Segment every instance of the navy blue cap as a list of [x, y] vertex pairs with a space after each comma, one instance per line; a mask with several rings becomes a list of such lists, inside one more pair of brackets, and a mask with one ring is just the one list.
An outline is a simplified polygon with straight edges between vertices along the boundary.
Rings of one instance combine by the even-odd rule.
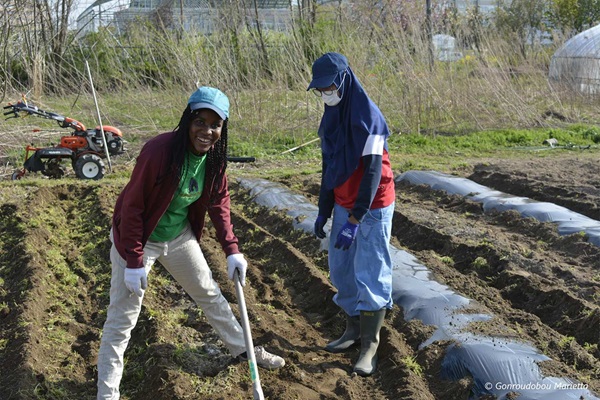
[[334, 81], [337, 76], [348, 68], [348, 59], [343, 55], [335, 52], [331, 52], [323, 55], [314, 62], [312, 66], [312, 75], [313, 77], [307, 89], [308, 91], [312, 88], [325, 88], [330, 86]]

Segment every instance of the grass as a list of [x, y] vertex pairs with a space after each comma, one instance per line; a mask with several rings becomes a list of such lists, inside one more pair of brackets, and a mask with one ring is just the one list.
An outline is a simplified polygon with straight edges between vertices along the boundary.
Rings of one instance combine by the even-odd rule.
[[[550, 47], [526, 43], [527, 56], [519, 53], [513, 35], [503, 36], [501, 26], [472, 26], [470, 18], [464, 14], [433, 28], [440, 33], [450, 31], [458, 38], [465, 56], [456, 62], [429, 61], [430, 42], [422, 32], [424, 14], [421, 6], [390, 3], [384, 7], [401, 7], [406, 26], [371, 7], [338, 8], [332, 5], [318, 6], [309, 21], [300, 16], [292, 32], [265, 31], [265, 55], [258, 51], [255, 32], [235, 29], [233, 37], [230, 24], [238, 24], [234, 12], [212, 36], [172, 32], [142, 21], [129, 28], [125, 36], [105, 28], [73, 41], [61, 54], [59, 66], [47, 62], [34, 77], [29, 66], [9, 49], [5, 56], [13, 59], [14, 80], [7, 80], [5, 102], [18, 100], [20, 91], [39, 88], [47, 91], [33, 90], [29, 100], [42, 109], [77, 119], [90, 128], [99, 122], [95, 104], [81, 63], [88, 60], [97, 91], [102, 123], [120, 128], [133, 149], [138, 148], [145, 139], [176, 127], [189, 95], [198, 83], [221, 87], [231, 99], [230, 136], [230, 156], [254, 156], [258, 159], [302, 163], [285, 170], [268, 167], [263, 172], [280, 176], [313, 171], [319, 168], [319, 142], [303, 145], [315, 139], [323, 108], [322, 101], [306, 90], [314, 59], [325, 52], [338, 51], [346, 55], [355, 74], [369, 95], [384, 113], [392, 133], [390, 146], [394, 170], [425, 169], [452, 171], [465, 169], [469, 159], [489, 156], [528, 157], [548, 138], [557, 138], [562, 145], [594, 145], [600, 142], [598, 100], [565, 90], [548, 81], [548, 64], [553, 53], [562, 44], [558, 38]], [[66, 132], [53, 121], [30, 117], [0, 121], [0, 157], [8, 172], [22, 163], [22, 149], [26, 143], [49, 144]], [[24, 45], [27, 54], [54, 47], [33, 41]], [[22, 35], [22, 25], [9, 32], [16, 37]], [[474, 33], [477, 28], [478, 46], [469, 43]], [[53, 96], [47, 94], [51, 89], [65, 92]], [[268, 63], [262, 64], [260, 55], [268, 56]], [[40, 128], [41, 132], [31, 133], [32, 128]], [[56, 84], [66, 79], [70, 85]]]
[[[598, 153], [600, 130], [595, 124], [580, 122], [551, 127], [488, 129], [463, 132], [456, 127], [454, 132], [431, 130], [420, 132], [403, 132], [390, 122], [392, 133], [388, 141], [393, 169], [399, 173], [411, 169], [430, 169], [448, 172], [464, 170], [469, 164], [469, 160], [489, 157], [512, 158], [546, 157], [566, 152]], [[261, 167], [265, 176], [283, 177], [305, 173], [309, 174], [320, 171], [320, 149], [318, 140], [308, 143], [318, 137], [316, 133], [322, 112], [322, 106], [312, 94], [284, 90], [274, 93], [270, 90], [231, 93], [235, 107], [230, 118], [229, 149], [230, 156], [252, 156], [270, 163]], [[130, 101], [132, 94], [105, 94], [101, 96], [103, 123], [115, 125], [121, 129], [128, 143], [126, 147], [136, 150], [121, 157], [120, 162], [125, 159], [131, 166], [141, 144], [149, 138], [176, 126], [187, 97], [186, 92], [153, 91], [147, 90], [136, 93], [136, 101], [133, 106]], [[46, 99], [45, 103], [52, 104], [55, 111], [72, 110], [69, 114], [85, 121], [96, 121], [90, 99], [65, 96], [64, 98]], [[49, 122], [32, 116], [25, 119], [0, 121], [0, 132], [39, 128]], [[12, 147], [4, 156], [8, 159], [7, 174], [22, 163], [23, 153], [16, 147]], [[129, 174], [118, 167], [104, 179], [126, 180]], [[386, 115], [388, 122], [401, 118], [400, 112], [390, 110]], [[551, 149], [543, 140], [556, 138], [560, 147]], [[4, 140], [25, 144], [22, 140], [3, 133]], [[28, 179], [28, 185], [49, 185], [42, 179], [33, 182]], [[55, 132], [54, 142], [62, 135], [70, 134], [65, 130]], [[157, 106], [158, 99], [163, 99], [168, 106]]]

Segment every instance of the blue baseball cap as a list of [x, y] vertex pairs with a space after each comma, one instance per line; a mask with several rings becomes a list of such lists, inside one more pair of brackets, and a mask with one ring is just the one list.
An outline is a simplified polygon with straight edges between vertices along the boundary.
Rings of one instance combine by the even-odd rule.
[[230, 103], [228, 98], [220, 89], [204, 86], [197, 89], [189, 98], [188, 103], [192, 111], [204, 108], [210, 109], [214, 111], [224, 120], [228, 119], [229, 113], [229, 109]]
[[313, 78], [308, 87], [307, 90], [314, 88], [325, 88], [330, 86], [334, 81], [337, 76], [348, 68], [348, 60], [344, 55], [334, 52], [330, 52], [323, 55], [314, 62], [312, 66], [312, 74]]

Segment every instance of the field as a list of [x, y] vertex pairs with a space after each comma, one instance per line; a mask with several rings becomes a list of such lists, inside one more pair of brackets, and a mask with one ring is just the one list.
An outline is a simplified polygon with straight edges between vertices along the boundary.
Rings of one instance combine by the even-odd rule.
[[[599, 98], [575, 92], [569, 83], [548, 78], [553, 55], [573, 34], [597, 23], [597, 12], [560, 1], [495, 1], [498, 13], [481, 15], [478, 2], [465, 15], [438, 3], [429, 13], [422, 2], [298, 2], [290, 32], [259, 28], [257, 2], [224, 2], [222, 25], [210, 36], [175, 25], [168, 8], [185, 2], [165, 2], [147, 22], [136, 19], [123, 33], [99, 24], [97, 31], [75, 36], [65, 25], [72, 0], [32, 2], [5, 2], [2, 23], [7, 45], [0, 56], [3, 107], [24, 98], [42, 109], [81, 120], [89, 128], [101, 123], [122, 129], [129, 151], [114, 159], [113, 171], [99, 181], [79, 181], [70, 170], [59, 181], [29, 174], [19, 181], [9, 180], [22, 161], [25, 144], [49, 146], [60, 138], [55, 121], [36, 118], [0, 120], [0, 400], [78, 400], [95, 398], [97, 354], [108, 304], [110, 283], [109, 232], [114, 202], [128, 179], [142, 144], [150, 136], [175, 128], [190, 93], [200, 84], [220, 87], [231, 100], [229, 151], [232, 156], [254, 156], [256, 163], [229, 163], [233, 226], [250, 265], [245, 292], [254, 341], [286, 359], [286, 367], [276, 371], [259, 370], [263, 389], [268, 400], [473, 400], [477, 399], [588, 400], [600, 397], [600, 250], [583, 231], [562, 235], [555, 224], [524, 217], [516, 211], [490, 212], [468, 195], [464, 197], [398, 181], [391, 243], [406, 263], [394, 268], [395, 306], [386, 317], [381, 336], [379, 371], [368, 379], [351, 375], [359, 349], [333, 355], [322, 348], [341, 334], [345, 320], [334, 303], [323, 244], [310, 231], [312, 217], [290, 212], [300, 206], [317, 204], [321, 167], [317, 133], [324, 103], [308, 91], [313, 60], [327, 51], [345, 53], [358, 79], [385, 116], [390, 129], [390, 155], [394, 174], [417, 170], [434, 170], [463, 177], [500, 192], [558, 205], [600, 221], [600, 127]], [[248, 364], [233, 361], [201, 312], [159, 264], [151, 274], [142, 312], [127, 351], [121, 390], [123, 400], [252, 399]], [[225, 258], [209, 224], [201, 246], [227, 299], [238, 314], [236, 290], [227, 277]], [[437, 60], [431, 46], [433, 33], [452, 34], [462, 55], [455, 63]], [[271, 207], [261, 205], [252, 185], [259, 178], [279, 186], [272, 190], [295, 195], [293, 203], [282, 203], [273, 195]], [[522, 387], [536, 382], [572, 383], [583, 388], [535, 389]], [[543, 142], [555, 138], [560, 145], [550, 150]]]
[[[254, 341], [286, 359], [287, 365], [279, 371], [259, 370], [263, 389], [267, 399], [375, 399], [446, 400], [497, 397], [480, 393], [469, 373], [452, 380], [444, 376], [444, 361], [452, 341], [441, 339], [422, 347], [436, 329], [416, 318], [406, 318], [406, 311], [397, 305], [388, 313], [382, 333], [379, 371], [369, 379], [350, 374], [359, 349], [336, 355], [325, 352], [322, 346], [342, 333], [344, 319], [331, 299], [335, 291], [328, 280], [326, 257], [317, 238], [294, 227], [295, 220], [284, 210], [261, 207], [239, 182], [241, 178], [268, 178], [316, 205], [320, 174], [314, 160], [260, 160], [248, 164], [229, 163], [234, 227], [250, 265], [245, 293]], [[433, 279], [472, 301], [467, 312], [493, 315], [489, 321], [469, 323], [464, 329], [473, 334], [527, 343], [550, 359], [538, 363], [542, 376], [567, 378], [585, 384], [597, 397], [600, 393], [600, 248], [587, 242], [584, 234], [559, 236], [555, 225], [522, 217], [517, 212], [484, 213], [479, 203], [427, 187], [397, 183], [392, 245], [411, 254], [431, 271]], [[110, 274], [108, 233], [113, 204], [126, 180], [125, 173], [94, 182], [77, 180], [70, 176], [58, 181], [35, 178], [0, 182], [0, 399], [92, 399], [95, 394], [95, 362], [108, 299]], [[253, 398], [247, 364], [232, 361], [202, 314], [159, 265], [154, 270], [139, 321], [126, 355], [126, 368], [121, 387], [123, 399], [242, 399]], [[484, 158], [468, 160], [454, 173], [503, 192], [561, 205], [591, 218], [600, 219], [597, 151], [554, 151], [550, 154], [531, 153], [519, 159]], [[237, 301], [233, 284], [227, 279], [224, 256], [209, 227], [201, 246], [223, 291], [237, 315]], [[131, 169], [133, 153], [116, 165], [117, 171]], [[518, 389], [501, 398], [519, 399]], [[277, 169], [304, 172], [265, 174]]]

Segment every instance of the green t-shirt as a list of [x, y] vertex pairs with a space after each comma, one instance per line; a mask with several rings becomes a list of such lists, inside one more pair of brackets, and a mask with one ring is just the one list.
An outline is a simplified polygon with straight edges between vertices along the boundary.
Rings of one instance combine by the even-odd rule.
[[166, 242], [174, 239], [182, 232], [187, 223], [188, 208], [194, 202], [199, 199], [202, 193], [205, 179], [206, 161], [206, 155], [201, 156], [197, 156], [188, 151], [186, 156], [185, 165], [187, 166], [181, 179], [177, 190], [168, 208], [159, 221], [158, 224], [148, 239], [157, 242]]

